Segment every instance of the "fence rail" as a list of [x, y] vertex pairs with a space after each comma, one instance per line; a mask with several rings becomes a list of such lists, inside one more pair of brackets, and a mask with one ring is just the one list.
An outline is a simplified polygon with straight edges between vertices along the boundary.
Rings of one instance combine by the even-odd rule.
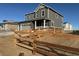
[[[25, 38], [20, 38], [18, 39], [17, 39], [19, 43], [26, 45], [27, 45], [33, 48], [32, 52], [34, 53], [32, 54], [39, 53], [43, 55], [49, 55], [47, 56], [56, 55], [61, 55], [59, 56], [63, 55], [61, 56], [66, 55], [68, 55], [64, 53], [68, 53], [72, 55], [79, 55], [79, 49], [77, 48], [70, 47], [61, 45], [53, 44], [45, 42], [35, 40], [32, 42], [33, 41], [28, 41], [27, 39], [24, 41], [20, 41]], [[60, 51], [62, 52], [57, 52]]]

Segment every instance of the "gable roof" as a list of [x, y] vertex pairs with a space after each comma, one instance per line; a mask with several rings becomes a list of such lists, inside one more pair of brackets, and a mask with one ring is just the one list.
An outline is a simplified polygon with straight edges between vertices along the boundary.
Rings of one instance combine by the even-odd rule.
[[34, 12], [26, 14], [25, 15], [25, 16], [28, 15], [36, 13]]
[[60, 13], [48, 6], [43, 3], [38, 4], [40, 5], [35, 9], [34, 13], [35, 12], [39, 9], [40, 6], [44, 6], [42, 7], [49, 9], [54, 12], [63, 17], [64, 16], [60, 14]]
[[30, 20], [25, 20], [27, 21], [23, 21], [15, 22], [6, 22], [0, 23], [0, 26], [6, 24], [13, 24], [14, 25], [22, 23], [27, 23], [32, 21]]
[[66, 22], [62, 23], [65, 24], [70, 24], [72, 23]]
[[62, 24], [67, 24], [69, 22], [65, 22]]
[[42, 3], [40, 3], [38, 7], [34, 10], [34, 12], [26, 14], [25, 15], [25, 16], [30, 14], [34, 14], [39, 8], [40, 6], [44, 6], [42, 7], [49, 9], [54, 12], [63, 17], [64, 17], [64, 16], [60, 14], [60, 13], [48, 6]]

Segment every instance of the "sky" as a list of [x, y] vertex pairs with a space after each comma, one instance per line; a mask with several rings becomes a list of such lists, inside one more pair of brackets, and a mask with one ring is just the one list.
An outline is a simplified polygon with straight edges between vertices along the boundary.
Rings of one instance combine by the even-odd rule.
[[[24, 21], [25, 20], [25, 16], [24, 15], [34, 11], [38, 6], [40, 4], [36, 3], [3, 3], [5, 4], [1, 3], [3, 4], [0, 3], [0, 22], [4, 21], [2, 20], [6, 20], [19, 21]], [[75, 3], [77, 4], [60, 3], [49, 3], [45, 4], [52, 8], [56, 10], [58, 12], [64, 16], [64, 22], [68, 22], [72, 24], [74, 30], [75, 29], [79, 29], [79, 4]]]

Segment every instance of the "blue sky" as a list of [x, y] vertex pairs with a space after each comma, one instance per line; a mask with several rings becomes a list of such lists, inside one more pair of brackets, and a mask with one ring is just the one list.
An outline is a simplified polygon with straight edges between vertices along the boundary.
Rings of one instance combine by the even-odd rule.
[[[37, 4], [33, 4], [32, 2], [32, 4], [26, 3], [27, 4], [23, 3], [18, 3], [14, 4], [16, 3], [12, 4], [8, 3], [10, 4], [6, 3], [8, 4], [1, 4], [0, 2], [0, 22], [2, 22], [4, 20], [8, 20], [21, 21], [25, 20], [24, 15], [26, 14], [34, 11], [37, 6], [38, 8], [38, 2]], [[49, 3], [47, 4], [45, 4], [51, 7], [57, 11], [64, 16], [64, 23], [66, 21], [72, 24], [74, 29], [79, 29], [79, 4], [63, 4], [65, 3], [61, 4], [58, 4], [54, 3], [56, 4], [50, 3], [52, 4]]]

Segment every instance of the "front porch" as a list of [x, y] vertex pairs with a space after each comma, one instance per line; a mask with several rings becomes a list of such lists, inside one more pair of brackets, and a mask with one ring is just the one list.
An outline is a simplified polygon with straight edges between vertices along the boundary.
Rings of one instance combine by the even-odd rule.
[[51, 21], [49, 20], [34, 20], [36, 21], [32, 21], [32, 28], [35, 29], [47, 28], [51, 27]]

